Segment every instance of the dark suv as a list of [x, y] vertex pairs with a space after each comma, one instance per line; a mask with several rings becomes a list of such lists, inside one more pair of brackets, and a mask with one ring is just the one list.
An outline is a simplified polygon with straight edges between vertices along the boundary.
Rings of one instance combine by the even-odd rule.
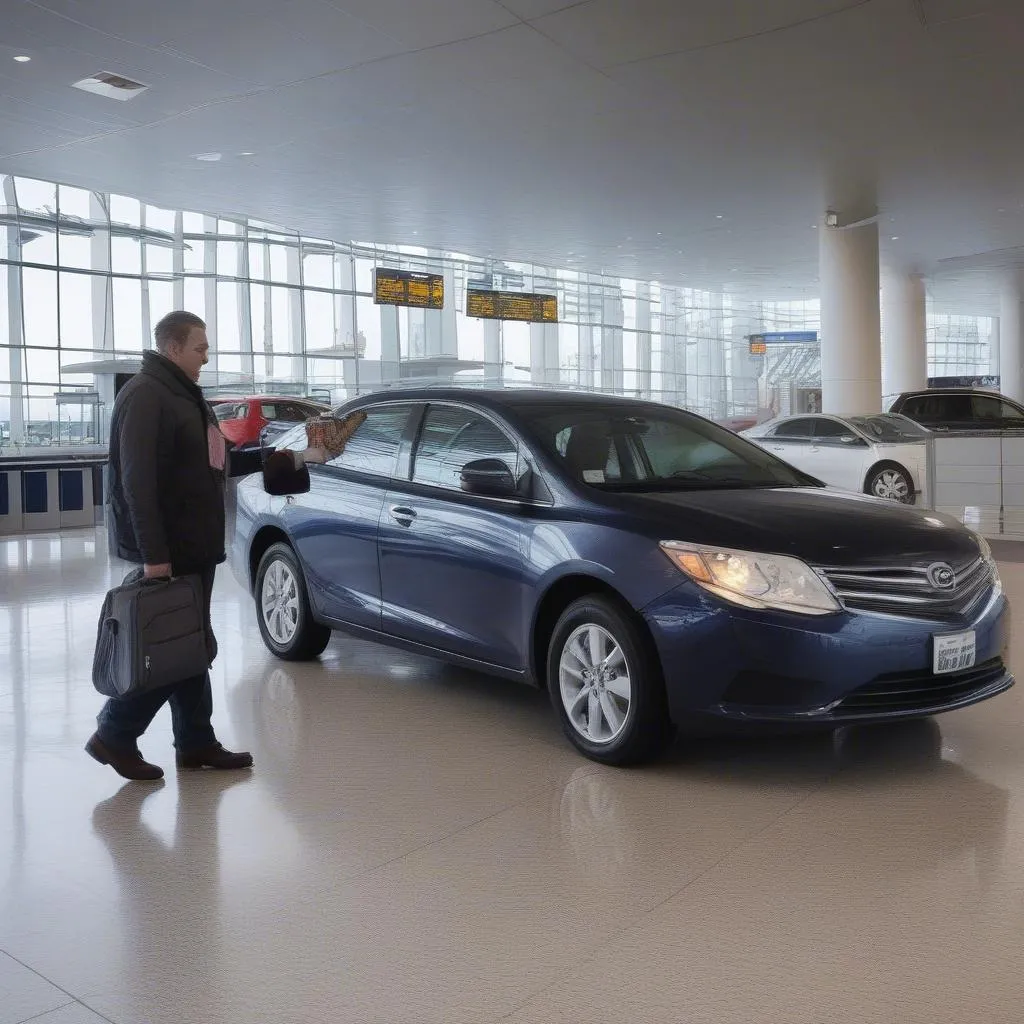
[[962, 431], [1024, 429], [1024, 406], [997, 394], [969, 389], [935, 389], [901, 394], [889, 410], [907, 417], [932, 430]]

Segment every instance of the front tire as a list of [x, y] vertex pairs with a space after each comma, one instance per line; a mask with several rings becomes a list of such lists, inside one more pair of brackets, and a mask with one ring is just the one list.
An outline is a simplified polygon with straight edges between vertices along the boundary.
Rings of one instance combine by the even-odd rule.
[[611, 600], [595, 595], [579, 599], [567, 608], [556, 625], [549, 646], [547, 670], [551, 698], [567, 738], [587, 757], [604, 764], [625, 765], [651, 760], [662, 751], [672, 732], [660, 665], [648, 639], [632, 617]]
[[882, 463], [872, 468], [868, 475], [864, 491], [872, 496], [907, 504], [913, 504], [915, 497], [913, 481], [908, 470], [895, 463]]
[[286, 661], [310, 660], [319, 656], [327, 646], [332, 630], [314, 620], [301, 567], [292, 548], [284, 543], [276, 543], [269, 548], [261, 559], [257, 573], [255, 591], [257, 618], [264, 644], [275, 656]]

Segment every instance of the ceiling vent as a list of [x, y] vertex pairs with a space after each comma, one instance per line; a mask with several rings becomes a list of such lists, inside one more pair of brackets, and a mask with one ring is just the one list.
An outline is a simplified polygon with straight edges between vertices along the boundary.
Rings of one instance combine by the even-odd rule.
[[73, 87], [105, 97], [121, 101], [131, 100], [150, 88], [146, 85], [121, 76], [107, 72], [100, 72], [74, 83]]

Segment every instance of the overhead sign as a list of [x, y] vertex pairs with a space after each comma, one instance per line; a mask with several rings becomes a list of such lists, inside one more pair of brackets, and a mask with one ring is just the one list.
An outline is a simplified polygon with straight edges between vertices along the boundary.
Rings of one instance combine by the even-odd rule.
[[547, 294], [508, 292], [489, 290], [467, 289], [466, 316], [481, 318], [530, 322], [558, 323], [557, 296]]
[[818, 339], [818, 331], [792, 331], [790, 332], [767, 332], [751, 335], [749, 339], [752, 353], [754, 344], [803, 344], [816, 343]]
[[410, 272], [378, 267], [374, 271], [374, 303], [381, 304], [440, 310], [444, 305], [444, 281], [442, 275]]
[[767, 344], [762, 340], [755, 340], [752, 338], [749, 344], [749, 350], [751, 355], [765, 355], [767, 350]]

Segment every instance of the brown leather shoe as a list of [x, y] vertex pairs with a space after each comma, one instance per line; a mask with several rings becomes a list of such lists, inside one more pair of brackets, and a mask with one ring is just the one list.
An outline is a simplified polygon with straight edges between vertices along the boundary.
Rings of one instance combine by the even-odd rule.
[[177, 769], [185, 771], [195, 771], [207, 768], [222, 770], [233, 770], [250, 768], [254, 765], [252, 755], [248, 752], [231, 752], [222, 747], [220, 743], [216, 743], [211, 746], [184, 753], [180, 752], [176, 755]]
[[164, 771], [158, 766], [145, 761], [137, 749], [130, 751], [120, 751], [110, 748], [101, 741], [98, 734], [94, 734], [87, 743], [85, 749], [88, 754], [101, 764], [110, 765], [118, 774], [127, 779], [135, 781], [157, 781], [163, 777]]

